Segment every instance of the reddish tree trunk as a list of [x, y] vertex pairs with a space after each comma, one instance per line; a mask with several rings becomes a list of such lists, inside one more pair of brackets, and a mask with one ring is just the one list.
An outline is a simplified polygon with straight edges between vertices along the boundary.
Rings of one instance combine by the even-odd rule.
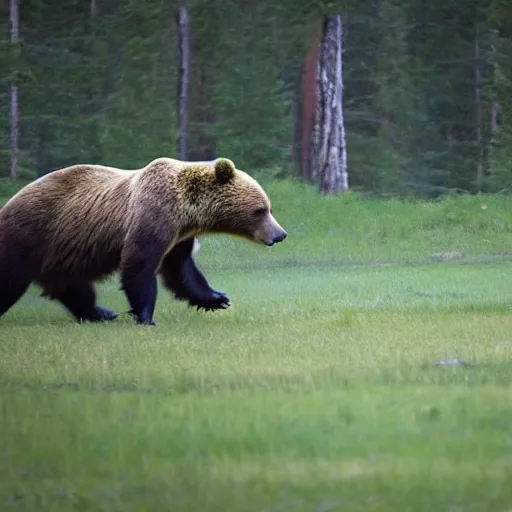
[[308, 51], [305, 58], [301, 84], [301, 90], [299, 112], [300, 110], [297, 143], [298, 149], [297, 153], [300, 167], [301, 178], [305, 181], [312, 181], [310, 156], [311, 154], [311, 140], [315, 118], [316, 98], [316, 73], [318, 63], [322, 24], [320, 20], [313, 24], [310, 33]]
[[301, 172], [303, 180], [307, 181], [311, 179], [311, 168], [310, 163], [311, 145], [311, 137], [313, 129], [315, 116], [316, 96], [316, 72], [318, 60], [318, 42], [311, 47], [306, 56], [305, 65], [302, 80], [302, 99], [301, 126], [302, 130], [301, 143]]

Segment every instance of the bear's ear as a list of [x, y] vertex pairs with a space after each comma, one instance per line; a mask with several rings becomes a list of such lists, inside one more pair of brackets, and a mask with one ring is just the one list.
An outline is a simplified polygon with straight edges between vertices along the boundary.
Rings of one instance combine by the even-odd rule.
[[215, 161], [214, 167], [215, 169], [215, 175], [217, 182], [221, 184], [225, 184], [234, 178], [235, 174], [235, 168], [234, 164], [231, 160], [224, 158], [220, 158]]

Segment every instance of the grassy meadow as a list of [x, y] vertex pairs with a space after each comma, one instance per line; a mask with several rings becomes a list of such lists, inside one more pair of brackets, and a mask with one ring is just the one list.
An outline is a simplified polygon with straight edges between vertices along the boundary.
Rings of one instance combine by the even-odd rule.
[[[224, 312], [201, 313], [175, 301], [160, 287], [156, 314], [157, 328], [137, 327], [126, 314], [108, 325], [76, 324], [60, 306], [40, 297], [35, 287], [0, 320], [0, 511], [244, 511], [277, 512], [380, 511], [511, 511], [512, 505], [512, 205], [509, 196], [467, 196], [435, 201], [363, 200], [353, 193], [337, 198], [320, 198], [312, 188], [294, 183], [273, 183], [267, 187], [277, 217], [290, 236], [271, 250], [228, 237], [204, 238], [197, 260], [213, 287], [227, 292], [234, 305]], [[98, 286], [100, 304], [123, 313], [128, 308], [116, 278]], [[466, 360], [471, 366], [432, 366], [435, 362], [452, 358]]]

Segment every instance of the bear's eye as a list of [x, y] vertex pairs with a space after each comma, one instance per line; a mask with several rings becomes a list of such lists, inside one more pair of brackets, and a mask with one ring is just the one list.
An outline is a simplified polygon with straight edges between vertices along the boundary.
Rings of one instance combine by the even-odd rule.
[[265, 207], [261, 208], [259, 208], [254, 211], [253, 214], [256, 217], [260, 217], [266, 214], [267, 210], [267, 208]]

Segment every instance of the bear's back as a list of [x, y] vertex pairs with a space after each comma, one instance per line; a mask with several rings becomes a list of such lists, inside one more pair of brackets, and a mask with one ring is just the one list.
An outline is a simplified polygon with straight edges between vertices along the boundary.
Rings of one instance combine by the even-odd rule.
[[65, 273], [82, 276], [107, 274], [117, 263], [124, 238], [132, 181], [135, 171], [127, 171], [101, 166], [80, 165], [52, 172], [38, 179], [21, 190], [0, 211], [0, 236], [11, 237], [31, 248], [42, 274]]
[[6, 203], [4, 208], [8, 210], [12, 208], [21, 208], [28, 211], [28, 205], [33, 208], [44, 202], [46, 207], [50, 207], [52, 202], [58, 200], [65, 201], [74, 195], [91, 196], [107, 188], [114, 187], [118, 184], [129, 179], [137, 171], [129, 171], [96, 165], [78, 165], [53, 171], [40, 177], [23, 188]]

